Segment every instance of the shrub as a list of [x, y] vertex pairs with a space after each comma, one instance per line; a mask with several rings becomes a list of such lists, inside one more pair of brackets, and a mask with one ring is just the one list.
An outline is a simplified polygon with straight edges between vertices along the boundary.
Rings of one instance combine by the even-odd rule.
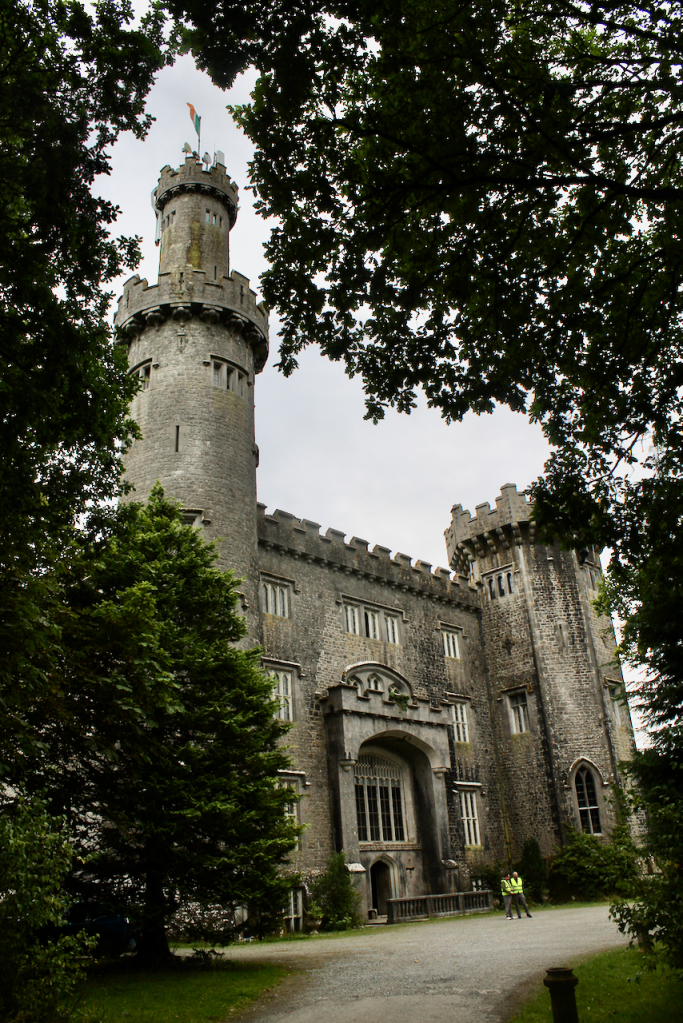
[[60, 1023], [70, 1017], [69, 1002], [83, 976], [82, 958], [97, 939], [59, 935], [58, 928], [63, 924], [66, 905], [62, 890], [62, 884], [72, 864], [73, 854], [61, 821], [48, 815], [39, 799], [30, 804], [21, 800], [11, 816], [7, 814], [0, 818], [0, 1018], [3, 1023]]
[[347, 868], [344, 853], [340, 852], [331, 857], [324, 873], [311, 884], [312, 901], [319, 907], [322, 914], [322, 930], [328, 931], [343, 930], [359, 926], [361, 922], [359, 911], [360, 895]]
[[639, 876], [637, 851], [626, 826], [621, 824], [613, 829], [611, 840], [605, 841], [591, 835], [569, 832], [565, 846], [552, 862], [548, 880], [550, 894], [554, 901], [566, 901], [571, 898], [594, 898], [613, 895], [628, 897], [635, 891]]

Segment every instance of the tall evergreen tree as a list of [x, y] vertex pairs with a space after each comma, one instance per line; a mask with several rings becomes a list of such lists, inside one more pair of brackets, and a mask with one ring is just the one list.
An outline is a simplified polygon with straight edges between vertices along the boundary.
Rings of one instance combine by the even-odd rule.
[[98, 521], [103, 534], [90, 555], [75, 560], [62, 584], [63, 610], [56, 616], [61, 633], [61, 661], [51, 685], [61, 693], [59, 714], [48, 721], [41, 705], [31, 723], [41, 734], [44, 751], [26, 772], [16, 768], [26, 785], [49, 792], [52, 806], [69, 818], [86, 864], [71, 880], [75, 895], [126, 908], [139, 926], [139, 956], [158, 961], [169, 954], [164, 928], [171, 914], [184, 903], [246, 904], [256, 918], [283, 905], [289, 883], [280, 871], [299, 831], [285, 812], [293, 790], [281, 787], [278, 772], [290, 764], [282, 742], [286, 728], [277, 718], [271, 679], [260, 669], [260, 651], [236, 648], [245, 631], [234, 579], [215, 568], [217, 554], [196, 529], [182, 524], [181, 511], [156, 487], [147, 505], [128, 504]]

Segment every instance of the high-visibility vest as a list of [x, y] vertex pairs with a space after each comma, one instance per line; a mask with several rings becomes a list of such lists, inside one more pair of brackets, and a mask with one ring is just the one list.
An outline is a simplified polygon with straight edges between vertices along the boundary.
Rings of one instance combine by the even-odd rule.
[[510, 882], [511, 890], [513, 894], [523, 894], [523, 883], [522, 878], [518, 876], [515, 880], [513, 877]]
[[502, 879], [501, 884], [501, 891], [503, 895], [508, 895], [512, 894], [512, 890], [511, 881], [507, 879]]

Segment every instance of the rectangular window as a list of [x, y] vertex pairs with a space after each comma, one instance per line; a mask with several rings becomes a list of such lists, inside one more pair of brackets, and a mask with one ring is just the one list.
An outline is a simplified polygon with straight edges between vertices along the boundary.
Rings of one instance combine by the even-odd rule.
[[205, 221], [207, 224], [210, 223], [210, 210], [207, 209], [205, 212]]
[[367, 795], [370, 841], [380, 841], [380, 827], [377, 788], [375, 784], [366, 786]]
[[215, 226], [217, 222], [217, 218], [215, 212], [212, 216], [212, 224]]
[[344, 605], [344, 617], [345, 631], [350, 634], [357, 635], [359, 634], [359, 617], [358, 608], [353, 605]]
[[268, 582], [263, 582], [261, 591], [262, 597], [262, 610], [266, 613], [285, 618], [289, 617], [289, 587], [286, 585]]
[[460, 796], [461, 814], [466, 845], [480, 845], [479, 825], [477, 811], [476, 796], [474, 792], [470, 791], [461, 791]]
[[213, 385], [216, 387], [222, 387], [222, 379], [223, 367], [220, 362], [214, 361], [213, 364]]
[[364, 613], [366, 630], [367, 637], [375, 640], [379, 639], [379, 616], [377, 612], [369, 609], [366, 609]]
[[449, 630], [442, 630], [445, 656], [456, 659], [459, 659], [459, 646], [457, 633]]
[[236, 393], [240, 396], [244, 396], [244, 388], [245, 378], [243, 374], [238, 371], [235, 375], [236, 375], [235, 389]]
[[291, 672], [275, 670], [271, 673], [274, 679], [274, 695], [278, 699], [280, 706], [276, 716], [281, 720], [286, 721], [293, 721], [292, 692], [292, 677]]
[[518, 734], [529, 731], [530, 727], [528, 710], [527, 697], [526, 693], [521, 692], [510, 695], [509, 699], [512, 722], [512, 729], [513, 733]]
[[399, 641], [399, 630], [398, 617], [391, 615], [385, 615], [386, 632], [387, 636], [387, 641], [389, 644], [398, 645]]
[[468, 733], [466, 705], [461, 703], [452, 704], [452, 714], [454, 737], [455, 742], [467, 743], [469, 741], [468, 737]]
[[151, 370], [151, 365], [146, 365], [141, 368], [139, 372], [139, 378], [141, 382], [142, 390], [146, 390], [150, 388]]
[[355, 790], [357, 815], [358, 835], [359, 841], [364, 842], [368, 841], [368, 837], [366, 820], [365, 797], [365, 787], [361, 784], [355, 784]]

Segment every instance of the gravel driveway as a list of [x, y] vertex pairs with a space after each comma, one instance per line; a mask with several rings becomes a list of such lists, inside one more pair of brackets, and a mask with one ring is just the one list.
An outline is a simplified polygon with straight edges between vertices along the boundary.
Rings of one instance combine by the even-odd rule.
[[580, 956], [627, 943], [608, 918], [607, 906], [539, 911], [530, 919], [516, 920], [508, 927], [503, 915], [446, 919], [430, 923], [370, 928], [352, 936], [230, 948], [228, 957], [234, 960], [280, 962], [301, 971], [277, 993], [247, 1013], [251, 1023], [371, 1023], [379, 1018], [395, 1023], [500, 1023], [514, 1013], [528, 985], [544, 975], [545, 968], [564, 964]]

